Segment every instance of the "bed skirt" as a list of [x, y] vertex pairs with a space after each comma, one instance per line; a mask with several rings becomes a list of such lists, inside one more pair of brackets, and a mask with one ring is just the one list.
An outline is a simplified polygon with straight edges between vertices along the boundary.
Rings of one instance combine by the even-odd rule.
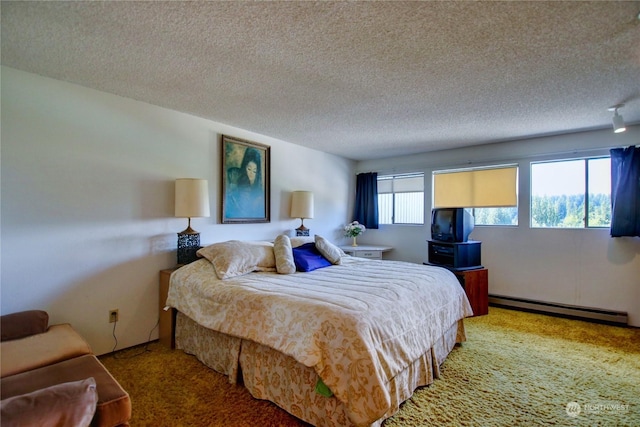
[[[267, 346], [214, 331], [202, 326], [178, 311], [176, 325], [176, 347], [186, 353], [194, 355], [204, 364], [214, 370], [227, 376], [230, 383], [236, 383], [241, 380], [254, 398], [269, 400], [291, 414], [317, 427], [353, 426], [347, 414], [345, 406], [336, 397], [326, 397], [315, 391], [319, 378], [313, 369], [301, 364], [290, 357]], [[464, 322], [460, 320], [454, 324], [434, 343], [433, 347], [386, 384], [391, 396], [391, 404], [387, 412], [379, 419], [372, 422], [371, 426], [379, 426], [383, 420], [395, 414], [399, 409], [401, 403], [410, 398], [416, 388], [431, 384], [439, 375], [439, 367], [456, 344], [465, 341]]]

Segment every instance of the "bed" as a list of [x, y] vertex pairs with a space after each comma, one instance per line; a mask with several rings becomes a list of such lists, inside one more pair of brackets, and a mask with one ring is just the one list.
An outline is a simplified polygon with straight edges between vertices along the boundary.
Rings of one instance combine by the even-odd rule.
[[[207, 257], [176, 270], [171, 277], [167, 304], [177, 310], [176, 331], [176, 347], [195, 356], [209, 367], [228, 376], [230, 383], [242, 382], [255, 398], [270, 400], [293, 415], [315, 426], [378, 426], [399, 409], [401, 403], [410, 397], [416, 388], [432, 383], [439, 374], [439, 367], [456, 344], [465, 340], [463, 319], [472, 315], [471, 307], [462, 288], [453, 274], [446, 269], [403, 262], [361, 259], [334, 252], [322, 258], [332, 259], [328, 265], [305, 272], [286, 270], [281, 267], [280, 235], [274, 244], [267, 242], [225, 242], [217, 245], [223, 249], [201, 254]], [[296, 245], [290, 242], [283, 252], [288, 255]]]

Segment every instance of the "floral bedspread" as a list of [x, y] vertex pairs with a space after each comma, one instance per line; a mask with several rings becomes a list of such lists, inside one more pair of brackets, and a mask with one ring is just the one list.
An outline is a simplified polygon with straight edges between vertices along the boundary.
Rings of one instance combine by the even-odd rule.
[[268, 272], [252, 273], [231, 279], [219, 280], [211, 263], [201, 259], [172, 273], [167, 303], [207, 328], [263, 344], [290, 356], [303, 365], [313, 368], [338, 399], [346, 405], [349, 416], [355, 425], [368, 425], [381, 417], [389, 408], [390, 400], [386, 385], [389, 380], [432, 347], [435, 340], [457, 321], [473, 314], [464, 292], [454, 275], [446, 269], [410, 263], [344, 257], [342, 263], [310, 272], [285, 275]]

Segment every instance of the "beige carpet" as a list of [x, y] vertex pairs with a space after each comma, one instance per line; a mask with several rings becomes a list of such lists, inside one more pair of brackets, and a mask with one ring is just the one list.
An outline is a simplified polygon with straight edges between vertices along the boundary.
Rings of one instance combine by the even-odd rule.
[[[384, 427], [409, 426], [519, 426], [544, 425], [567, 426], [640, 426], [640, 329], [610, 326], [491, 307], [489, 315], [466, 320], [468, 342], [454, 349], [443, 365], [441, 378], [431, 385], [417, 390], [396, 415], [384, 423]], [[226, 377], [211, 371], [194, 358], [179, 351], [170, 351], [153, 342], [148, 348], [138, 347], [99, 358], [131, 395], [133, 406], [132, 426], [300, 426], [304, 424], [269, 402], [254, 400], [242, 386], [228, 384]]]

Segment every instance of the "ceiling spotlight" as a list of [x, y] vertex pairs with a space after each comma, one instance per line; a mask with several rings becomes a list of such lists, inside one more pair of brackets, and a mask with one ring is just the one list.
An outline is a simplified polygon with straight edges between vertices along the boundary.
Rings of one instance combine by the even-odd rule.
[[614, 133], [620, 133], [626, 131], [624, 120], [622, 116], [618, 114], [618, 109], [622, 108], [625, 104], [618, 104], [608, 108], [608, 111], [614, 111], [613, 124]]

